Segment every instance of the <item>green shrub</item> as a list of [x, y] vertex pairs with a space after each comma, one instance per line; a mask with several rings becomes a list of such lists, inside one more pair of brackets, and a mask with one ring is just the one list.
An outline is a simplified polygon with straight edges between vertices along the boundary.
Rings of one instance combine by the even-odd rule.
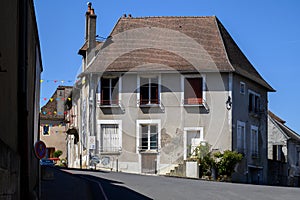
[[53, 155], [55, 158], [59, 158], [59, 156], [61, 156], [63, 152], [60, 150], [56, 150], [58, 151], [55, 151]]

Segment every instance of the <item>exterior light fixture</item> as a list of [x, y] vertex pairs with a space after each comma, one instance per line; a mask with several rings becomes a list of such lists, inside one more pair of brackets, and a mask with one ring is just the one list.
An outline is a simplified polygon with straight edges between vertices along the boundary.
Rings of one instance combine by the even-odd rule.
[[226, 106], [227, 110], [230, 110], [232, 106], [232, 103], [231, 98], [229, 95], [228, 98], [226, 102]]

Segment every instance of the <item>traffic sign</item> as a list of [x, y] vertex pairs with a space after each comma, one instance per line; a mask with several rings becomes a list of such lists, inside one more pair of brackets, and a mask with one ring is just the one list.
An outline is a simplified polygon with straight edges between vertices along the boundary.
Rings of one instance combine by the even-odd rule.
[[42, 141], [37, 141], [35, 144], [35, 148], [34, 146], [36, 156], [40, 159], [44, 158], [46, 154], [46, 146], [44, 142]]

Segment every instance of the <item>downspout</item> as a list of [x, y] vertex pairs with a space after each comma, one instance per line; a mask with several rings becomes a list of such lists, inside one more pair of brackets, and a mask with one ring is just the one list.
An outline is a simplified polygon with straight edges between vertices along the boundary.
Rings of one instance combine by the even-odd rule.
[[18, 46], [18, 80], [17, 87], [18, 109], [18, 123], [17, 121], [18, 127], [18, 153], [20, 156], [20, 186], [19, 184], [20, 190], [20, 197], [27, 199], [30, 199], [29, 182], [30, 177], [29, 176], [29, 149], [28, 144], [29, 146], [28, 129], [27, 124], [28, 118], [27, 97], [26, 90], [28, 89], [26, 79], [27, 81], [27, 31], [28, 11], [27, 13], [28, 8], [27, 1], [23, 0], [24, 1], [19, 1], [18, 8], [19, 17], [18, 19], [19, 27], [18, 34], [19, 32], [18, 39], [19, 39]]
[[228, 110], [228, 120], [229, 134], [230, 132], [229, 137], [231, 138], [229, 138], [231, 146], [231, 150], [233, 150], [233, 144], [232, 139], [233, 135], [232, 128], [233, 122], [232, 124], [233, 120], [232, 117], [233, 109], [233, 105], [234, 105], [232, 101], [233, 101], [233, 97], [232, 99], [233, 93], [233, 74], [231, 71], [228, 76], [228, 97], [230, 97], [232, 105], [231, 103], [231, 109]]

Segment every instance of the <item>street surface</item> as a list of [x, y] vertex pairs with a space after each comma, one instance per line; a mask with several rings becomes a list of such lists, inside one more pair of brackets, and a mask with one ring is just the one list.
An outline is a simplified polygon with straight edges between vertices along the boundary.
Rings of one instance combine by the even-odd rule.
[[[282, 187], [262, 186], [258, 185], [240, 184], [216, 182], [197, 180], [158, 176], [148, 176], [132, 174], [122, 173], [104, 171], [64, 170], [71, 173], [79, 175], [82, 178], [98, 183], [99, 193], [104, 192], [105, 199], [119, 200], [120, 199], [125, 200], [140, 199], [177, 200], [194, 199], [217, 200], [233, 200], [237, 199], [244, 200], [295, 200], [300, 199], [300, 188]], [[94, 187], [93, 189], [98, 189]]]

